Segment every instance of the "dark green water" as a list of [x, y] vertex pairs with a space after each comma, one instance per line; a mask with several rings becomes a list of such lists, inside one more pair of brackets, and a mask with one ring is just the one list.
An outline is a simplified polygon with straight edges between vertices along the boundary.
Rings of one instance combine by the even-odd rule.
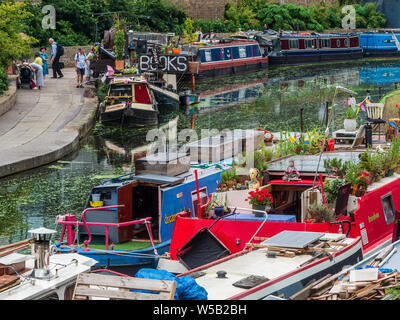
[[[357, 92], [357, 102], [365, 98], [367, 89], [371, 90], [372, 101], [377, 103], [380, 91], [382, 96], [395, 88], [394, 82], [400, 81], [400, 60], [394, 61], [371, 61], [362, 63], [326, 65], [280, 67], [249, 75], [206, 81], [196, 84], [196, 89], [202, 93], [202, 103], [198, 109], [168, 106], [160, 106], [160, 126], [175, 124], [178, 132], [193, 125], [200, 138], [201, 129], [244, 129], [255, 128], [259, 125], [273, 132], [285, 130], [300, 131], [300, 109], [304, 107], [303, 114], [304, 129], [322, 128], [325, 114], [325, 106], [327, 101], [331, 102], [337, 84]], [[90, 136], [83, 141], [79, 150], [59, 161], [39, 168], [0, 179], [0, 245], [28, 237], [27, 230], [43, 226], [54, 229], [57, 215], [69, 213], [77, 214], [81, 212], [92, 187], [109, 177], [120, 175], [131, 170], [132, 154], [148, 143], [145, 138], [149, 128], [131, 129], [116, 127], [104, 127], [98, 123]], [[349, 94], [338, 93], [331, 130], [342, 128], [345, 108], [343, 101]], [[366, 115], [360, 114], [359, 121], [363, 121]]]

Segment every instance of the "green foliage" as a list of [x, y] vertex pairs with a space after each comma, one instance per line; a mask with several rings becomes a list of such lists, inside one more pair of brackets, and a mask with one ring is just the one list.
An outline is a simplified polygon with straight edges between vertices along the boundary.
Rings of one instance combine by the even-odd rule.
[[118, 30], [115, 35], [114, 46], [114, 50], [116, 55], [116, 59], [119, 60], [120, 60], [124, 59], [125, 41], [124, 30]]
[[0, 4], [0, 68], [6, 68], [10, 65], [12, 61], [19, 59], [24, 55], [30, 54], [30, 45], [35, 42], [34, 38], [22, 36], [20, 33], [23, 31], [22, 22], [27, 18], [31, 16], [23, 3], [5, 2]]
[[238, 178], [236, 170], [235, 166], [234, 168], [233, 166], [231, 170], [227, 170], [221, 173], [221, 182], [224, 183], [228, 182], [229, 181], [233, 181], [237, 179]]
[[345, 115], [346, 119], [356, 119], [357, 117], [357, 112], [358, 111], [354, 110], [351, 106], [347, 108], [346, 113]]
[[0, 96], [4, 91], [8, 90], [8, 85], [7, 76], [6, 72], [4, 68], [0, 67]]
[[325, 179], [324, 184], [323, 183], [327, 203], [332, 204], [330, 205], [335, 205], [338, 194], [339, 189], [346, 184], [345, 180], [338, 177], [334, 179]]

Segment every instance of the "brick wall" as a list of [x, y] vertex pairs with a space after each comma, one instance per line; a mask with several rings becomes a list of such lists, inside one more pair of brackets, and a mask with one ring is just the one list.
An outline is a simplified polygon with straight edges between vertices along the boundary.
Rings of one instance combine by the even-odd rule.
[[[224, 14], [225, 6], [228, 2], [240, 2], [240, 0], [169, 0], [172, 2], [183, 8], [192, 19], [208, 19], [210, 20], [218, 18], [223, 18]], [[266, 0], [266, 2], [275, 3], [293, 3], [299, 5], [305, 5], [318, 4], [322, 2], [329, 3], [336, 3], [337, 0], [279, 0]]]
[[[70, 67], [74, 67], [74, 59], [75, 55], [78, 51], [79, 48], [84, 48], [84, 53], [88, 54], [91, 48], [91, 46], [69, 46], [71, 47], [66, 46], [65, 48], [64, 46], [64, 54], [60, 59], [60, 61], [64, 62], [64, 64], [66, 68]], [[47, 53], [51, 58], [51, 49], [50, 45], [48, 46], [47, 47]], [[31, 50], [34, 52], [32, 53], [38, 52], [39, 48], [35, 48]], [[49, 66], [51, 69], [51, 63], [50, 61]]]

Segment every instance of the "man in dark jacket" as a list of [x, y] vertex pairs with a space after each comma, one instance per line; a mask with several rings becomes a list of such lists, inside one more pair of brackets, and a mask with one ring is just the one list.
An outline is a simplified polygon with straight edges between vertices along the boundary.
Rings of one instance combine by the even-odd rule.
[[64, 77], [61, 71], [59, 62], [60, 56], [58, 52], [57, 51], [57, 43], [51, 38], [50, 37], [49, 42], [51, 46], [52, 53], [52, 57], [51, 62], [52, 60], [53, 77], [51, 78], [57, 78], [57, 74], [59, 78], [60, 78]]

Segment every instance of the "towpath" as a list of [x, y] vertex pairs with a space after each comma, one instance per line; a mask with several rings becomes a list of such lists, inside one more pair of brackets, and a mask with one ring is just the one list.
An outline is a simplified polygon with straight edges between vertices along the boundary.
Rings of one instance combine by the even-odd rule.
[[17, 90], [17, 101], [12, 109], [0, 117], [0, 177], [5, 176], [36, 167], [55, 161], [74, 150], [77, 146], [81, 137], [89, 131], [93, 124], [93, 115], [97, 107], [97, 99], [84, 97], [85, 88], [75, 88], [75, 72], [72, 68], [63, 70], [64, 78], [52, 79], [48, 76], [45, 81], [45, 86], [40, 90], [21, 89]]

